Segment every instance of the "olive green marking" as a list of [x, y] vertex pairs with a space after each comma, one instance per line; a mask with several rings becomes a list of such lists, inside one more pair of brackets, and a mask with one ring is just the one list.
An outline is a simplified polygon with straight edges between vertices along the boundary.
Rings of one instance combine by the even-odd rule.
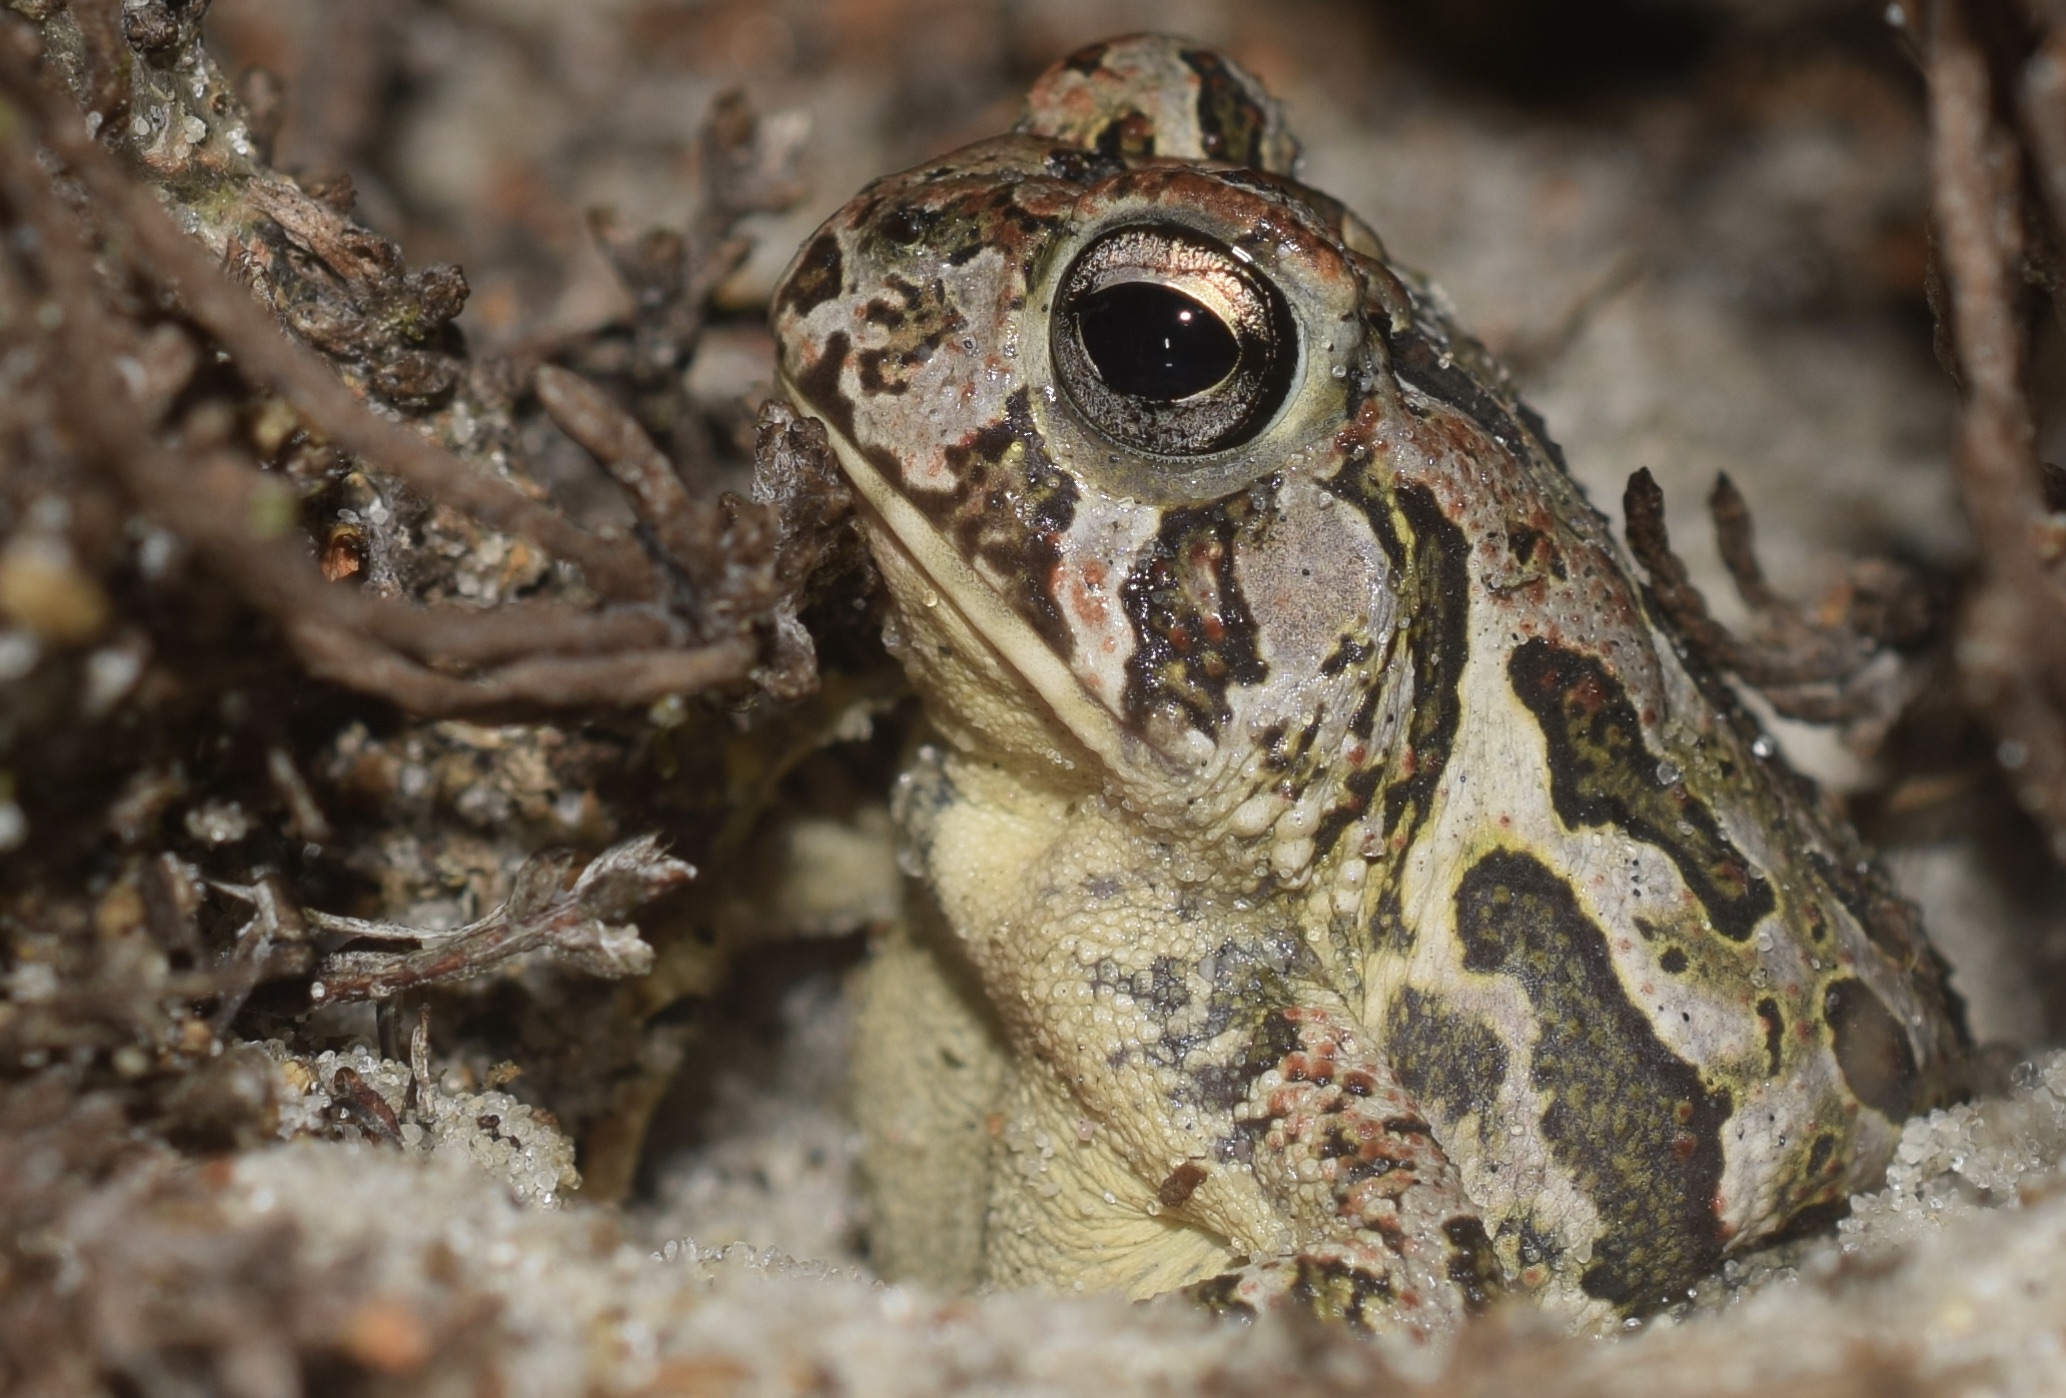
[[1467, 1313], [1476, 1314], [1485, 1310], [1505, 1289], [1506, 1284], [1491, 1241], [1480, 1219], [1467, 1215], [1459, 1215], [1444, 1222], [1442, 1230], [1450, 1248], [1445, 1270], [1450, 1281], [1457, 1286]]
[[1214, 1315], [1252, 1319], [1256, 1316], [1256, 1307], [1239, 1298], [1239, 1291], [1245, 1279], [1241, 1272], [1229, 1272], [1194, 1283], [1184, 1288], [1182, 1294]]
[[1347, 1324], [1354, 1329], [1372, 1332], [1387, 1322], [1397, 1294], [1389, 1278], [1353, 1266], [1341, 1259], [1302, 1254], [1292, 1259], [1293, 1277], [1287, 1293], [1323, 1319]]
[[1859, 1100], [1897, 1122], [1914, 1112], [1921, 1088], [1917, 1062], [1904, 1028], [1876, 994], [1855, 977], [1835, 980], [1824, 990], [1823, 1015], [1831, 1031], [1833, 1051], [1847, 1084]]
[[1127, 662], [1122, 712], [1138, 727], [1167, 706], [1175, 706], [1199, 732], [1215, 737], [1232, 716], [1227, 697], [1230, 686], [1261, 684], [1270, 673], [1258, 650], [1258, 628], [1236, 576], [1238, 542], [1259, 537], [1274, 512], [1274, 481], [1265, 480], [1242, 492], [1196, 508], [1166, 510], [1156, 536], [1137, 557], [1119, 591], [1137, 643]]
[[1726, 838], [1708, 807], [1679, 783], [1659, 784], [1657, 758], [1644, 743], [1639, 718], [1621, 683], [1596, 658], [1531, 637], [1512, 653], [1508, 670], [1515, 693], [1537, 719], [1547, 747], [1552, 801], [1559, 817], [1569, 827], [1614, 827], [1662, 851], [1674, 864], [1721, 936], [1744, 942], [1776, 905], [1771, 885]]
[[[1460, 527], [1443, 513], [1431, 490], [1415, 482], [1388, 488], [1380, 483], [1374, 464], [1349, 465], [1323, 486], [1363, 512], [1399, 583], [1406, 670], [1410, 671], [1413, 698], [1404, 745], [1388, 772], [1374, 767], [1354, 774], [1344, 783], [1347, 800], [1324, 814], [1315, 834], [1315, 851], [1323, 857], [1348, 826], [1362, 817], [1378, 782], [1384, 780], [1381, 830], [1391, 846], [1390, 870], [1364, 939], [1366, 952], [1390, 941], [1407, 942], [1411, 930], [1401, 914], [1398, 869], [1432, 808], [1434, 794], [1452, 753], [1462, 717], [1462, 682], [1469, 651], [1469, 542]], [[1367, 736], [1383, 679], [1400, 668], [1396, 662], [1372, 669], [1372, 685], [1358, 711], [1358, 731]]]
[[1262, 140], [1268, 125], [1268, 114], [1224, 58], [1208, 50], [1181, 49], [1180, 57], [1198, 78], [1196, 109], [1203, 154], [1207, 159], [1263, 169]]
[[1727, 1091], [1707, 1089], [1696, 1069], [1670, 1051], [1626, 992], [1616, 972], [1605, 932], [1581, 907], [1571, 887], [1550, 868], [1526, 853], [1497, 849], [1468, 869], [1456, 889], [1457, 929], [1469, 971], [1510, 976], [1526, 991], [1540, 1029], [1530, 1052], [1530, 1081], [1547, 1102], [1541, 1119], [1542, 1139], [1599, 1212], [1601, 1231], [1579, 1283], [1587, 1294], [1633, 1312], [1667, 1303], [1720, 1261], [1722, 1241], [1716, 1204], [1724, 1164], [1720, 1134], [1734, 1107]]
[[1509, 1064], [1508, 1049], [1497, 1032], [1484, 1021], [1451, 1011], [1437, 996], [1408, 987], [1390, 1005], [1381, 1032], [1386, 1054], [1402, 1087], [1425, 1109], [1441, 1116], [1449, 1130], [1466, 1117], [1477, 1116], [1484, 1137], [1500, 1085], [1506, 1080]]

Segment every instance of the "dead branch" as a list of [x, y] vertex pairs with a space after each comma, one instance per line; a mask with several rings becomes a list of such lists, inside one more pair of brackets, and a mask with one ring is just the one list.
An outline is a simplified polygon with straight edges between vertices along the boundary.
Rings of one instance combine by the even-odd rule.
[[267, 871], [245, 886], [213, 881], [212, 887], [250, 906], [252, 915], [236, 935], [230, 953], [216, 970], [221, 992], [211, 1023], [217, 1037], [224, 1036], [251, 993], [261, 982], [307, 973], [312, 959], [307, 940], [307, 927], [300, 910], [278, 875]]
[[[534, 388], [551, 418], [619, 481], [684, 593], [676, 612], [696, 618], [698, 640], [714, 641], [766, 617], [784, 601], [783, 578], [792, 578], [789, 594], [800, 588], [806, 575], [796, 573], [795, 556], [816, 547], [817, 532], [786, 530], [776, 502], [746, 502], [727, 492], [712, 502], [691, 497], [671, 463], [635, 419], [595, 385], [567, 369], [544, 364], [533, 375]], [[785, 573], [782, 560], [786, 541], [792, 564]]]
[[[0, 45], [0, 81], [37, 120], [0, 140], [8, 192], [38, 231], [45, 273], [69, 312], [56, 333], [82, 371], [57, 385], [102, 466], [117, 476], [144, 509], [190, 542], [253, 603], [273, 616], [314, 674], [430, 715], [473, 714], [514, 707], [633, 704], [741, 681], [754, 665], [753, 623], [773, 602], [766, 523], [734, 508], [694, 507], [648, 440], [637, 481], [669, 522], [670, 562], [733, 585], [703, 588], [717, 603], [696, 629], [711, 643], [684, 649], [688, 627], [647, 605], [590, 610], [563, 604], [517, 602], [491, 612], [448, 604], [424, 607], [377, 598], [329, 581], [311, 562], [279, 487], [229, 443], [226, 418], [199, 412], [182, 425], [175, 447], [157, 441], [155, 422], [192, 367], [191, 343], [165, 326], [145, 336], [107, 311], [81, 224], [32, 152], [38, 138], [61, 155], [114, 218], [120, 238], [156, 279], [178, 286], [187, 311], [234, 350], [239, 365], [282, 390], [326, 437], [380, 462], [435, 497], [535, 539], [580, 564], [607, 594], [653, 598], [659, 573], [635, 544], [592, 535], [367, 408], [312, 354], [284, 338], [242, 289], [232, 285], [90, 137], [68, 99], [44, 86], [9, 45]], [[116, 365], [144, 366], [124, 383]]]
[[611, 402], [600, 389], [572, 371], [550, 364], [541, 366], [533, 376], [533, 386], [543, 407], [564, 432], [602, 464], [626, 491], [641, 523], [652, 532], [663, 554], [678, 567], [694, 559], [706, 543], [706, 530], [695, 517], [696, 505], [672, 465], [634, 418]]
[[[386, 697], [428, 715], [474, 713], [525, 703], [560, 705], [648, 702], [665, 694], [692, 692], [745, 677], [752, 662], [752, 646], [740, 641], [694, 650], [662, 648], [600, 654], [542, 655], [521, 640], [525, 625], [549, 618], [583, 650], [592, 644], [571, 612], [511, 615], [455, 649], [461, 654], [529, 653], [475, 679], [445, 675], [389, 649], [389, 633], [420, 652], [471, 627], [482, 615], [457, 608], [425, 609], [374, 599], [324, 581], [296, 535], [253, 527], [267, 516], [266, 498], [279, 490], [256, 468], [222, 446], [191, 464], [155, 443], [137, 416], [119, 410], [128, 398], [113, 369], [128, 347], [122, 329], [102, 310], [79, 228], [55, 198], [22, 140], [0, 141], [8, 191], [43, 235], [45, 265], [70, 313], [58, 332], [81, 371], [59, 384], [77, 421], [88, 426], [101, 461], [121, 478], [146, 509], [195, 544], [259, 606], [277, 618], [314, 674]], [[651, 615], [605, 621], [604, 637], [661, 639], [665, 623]], [[210, 444], [189, 439], [189, 451]]]
[[1845, 740], [1859, 750], [1872, 751], [1927, 682], [1934, 663], [1922, 649], [1938, 631], [1933, 590], [1919, 571], [1885, 559], [1859, 560], [1835, 595], [1813, 613], [1786, 601], [1770, 588], [1756, 555], [1748, 506], [1727, 475], [1719, 476], [1709, 502], [1721, 554], [1741, 599], [1752, 614], [1753, 635], [1744, 640], [1718, 621], [1669, 542], [1662, 490], [1646, 468], [1631, 475], [1624, 494], [1625, 533], [1632, 553], [1650, 578], [1652, 597], [1698, 656], [1759, 690], [1780, 714], [1808, 722], [1843, 725]]
[[164, 283], [176, 289], [185, 311], [234, 353], [241, 371], [279, 391], [317, 429], [334, 443], [403, 478], [418, 489], [578, 564], [604, 596], [639, 599], [652, 598], [656, 585], [651, 564], [632, 544], [591, 535], [505, 484], [485, 476], [402, 425], [372, 413], [314, 354], [284, 337], [244, 290], [229, 283], [200, 247], [172, 223], [154, 197], [133, 179], [94, 141], [70, 98], [37, 76], [14, 44], [0, 44], [0, 86], [36, 120], [37, 136], [95, 196], [100, 211], [120, 221], [121, 231]]
[[744, 262], [752, 243], [737, 230], [740, 220], [751, 213], [780, 211], [796, 201], [803, 189], [796, 175], [803, 131], [796, 124], [761, 122], [740, 92], [728, 89], [716, 98], [704, 123], [696, 151], [697, 201], [687, 229], [628, 230], [609, 209], [590, 210], [589, 229], [632, 298], [632, 356], [626, 371], [635, 384], [648, 385], [664, 381], [694, 353], [716, 291]]
[[[1990, 61], [1964, 3], [1940, 0], [1927, 7], [1924, 52], [1932, 131], [1931, 162], [1937, 249], [1948, 291], [1950, 340], [1964, 394], [1955, 456], [1964, 497], [1980, 547], [1980, 579], [1966, 613], [1957, 655], [1965, 691], [2000, 736], [1999, 756], [2023, 803], [2050, 832], [2056, 854], [2066, 855], [2066, 596], [2044, 551], [2045, 503], [2026, 384], [2027, 343], [2019, 311], [2026, 207], [2015, 140], [1994, 114], [2007, 62]], [[2022, 77], [2020, 97], [2048, 194], [2056, 190], [2061, 133], [2056, 59], [2049, 43]], [[2062, 212], [2053, 204], [2054, 240]]]
[[799, 614], [809, 598], [812, 580], [859, 575], [865, 580], [854, 592], [860, 597], [872, 588], [872, 568], [848, 524], [853, 508], [852, 494], [832, 455], [826, 430], [819, 420], [798, 416], [786, 403], [776, 400], [764, 405], [757, 428], [754, 501], [774, 508], [780, 533], [775, 546], [779, 599], [774, 608], [770, 663], [756, 676], [763, 690], [778, 698], [799, 698], [815, 689], [817, 672], [815, 645]]
[[602, 978], [642, 975], [652, 966], [653, 952], [634, 926], [620, 921], [638, 907], [695, 877], [695, 868], [662, 853], [658, 836], [646, 835], [615, 845], [592, 860], [569, 887], [562, 886], [574, 860], [563, 852], [535, 855], [517, 872], [509, 898], [487, 916], [452, 931], [409, 928], [398, 924], [307, 912], [308, 921], [321, 930], [371, 941], [416, 941], [420, 948], [407, 952], [346, 950], [323, 957], [310, 990], [311, 998], [325, 1004], [384, 998], [417, 985], [479, 977], [513, 958], [537, 952]]

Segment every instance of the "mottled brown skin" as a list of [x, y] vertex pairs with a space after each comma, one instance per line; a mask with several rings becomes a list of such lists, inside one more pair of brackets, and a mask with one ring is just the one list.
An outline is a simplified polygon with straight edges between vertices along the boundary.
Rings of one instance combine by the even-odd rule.
[[[940, 734], [903, 782], [896, 807], [930, 911], [886, 943], [863, 1004], [859, 1091], [885, 1261], [933, 1281], [1193, 1291], [1227, 1308], [1298, 1302], [1364, 1327], [1437, 1333], [1508, 1288], [1593, 1319], [1667, 1304], [1721, 1260], [1874, 1178], [1908, 1113], [1933, 1101], [1959, 1046], [1940, 971], [1908, 912], [1806, 786], [1774, 760], [1724, 686], [1681, 656], [1536, 419], [1499, 369], [1354, 216], [1288, 177], [1296, 147], [1260, 85], [1220, 56], [1152, 35], [1085, 49], [1042, 77], [1019, 130], [869, 186], [800, 251], [775, 302], [783, 379], [799, 406], [827, 422], [895, 602], [888, 634]], [[1234, 349], [1134, 362], [1110, 348], [1179, 306], [1217, 323]]]

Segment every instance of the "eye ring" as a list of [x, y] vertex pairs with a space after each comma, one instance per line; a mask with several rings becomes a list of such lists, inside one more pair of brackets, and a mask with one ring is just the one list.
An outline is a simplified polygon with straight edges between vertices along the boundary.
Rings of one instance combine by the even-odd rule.
[[1135, 451], [1174, 459], [1207, 456], [1243, 445], [1263, 433], [1282, 408], [1297, 377], [1300, 349], [1296, 323], [1282, 293], [1249, 261], [1210, 237], [1177, 225], [1143, 225], [1112, 230], [1086, 245], [1062, 276], [1050, 331], [1051, 355], [1062, 387], [1086, 423], [1114, 443]]

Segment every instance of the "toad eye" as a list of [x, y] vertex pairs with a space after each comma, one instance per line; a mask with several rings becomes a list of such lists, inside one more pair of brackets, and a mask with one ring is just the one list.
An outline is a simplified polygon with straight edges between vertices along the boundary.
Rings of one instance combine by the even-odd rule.
[[1116, 230], [1085, 247], [1064, 276], [1050, 339], [1060, 382], [1088, 424], [1121, 446], [1168, 457], [1202, 456], [1245, 444], [1267, 427], [1289, 394], [1298, 362], [1298, 335], [1284, 298], [1257, 269], [1224, 246], [1188, 229], [1144, 227]]
[[1076, 331], [1084, 351], [1105, 386], [1123, 396], [1158, 402], [1173, 402], [1202, 393], [1222, 383], [1239, 363], [1241, 346], [1234, 332], [1207, 306], [1171, 286], [1152, 282], [1126, 282], [1084, 295], [1075, 309]]

